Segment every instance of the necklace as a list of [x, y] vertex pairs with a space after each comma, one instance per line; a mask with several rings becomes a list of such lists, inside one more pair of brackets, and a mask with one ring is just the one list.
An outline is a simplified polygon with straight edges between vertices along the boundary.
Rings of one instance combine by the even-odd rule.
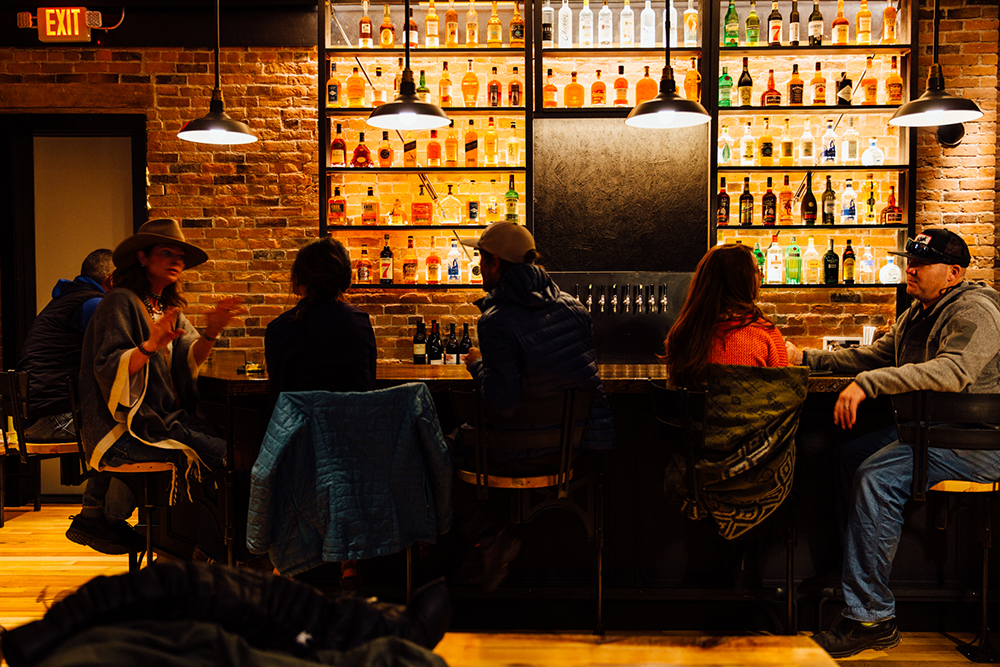
[[[151, 318], [155, 320], [157, 316], [162, 314], [162, 302], [160, 294], [150, 293], [147, 297], [147, 295], [142, 296], [141, 299], [147, 310]], [[156, 303], [155, 308], [150, 301], [150, 296]]]

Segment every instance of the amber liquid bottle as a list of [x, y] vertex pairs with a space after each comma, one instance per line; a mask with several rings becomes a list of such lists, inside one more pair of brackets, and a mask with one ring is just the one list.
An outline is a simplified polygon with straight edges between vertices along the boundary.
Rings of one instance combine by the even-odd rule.
[[346, 166], [346, 143], [342, 134], [342, 124], [336, 123], [336, 134], [331, 142], [330, 159], [330, 167], [342, 167]]
[[359, 134], [359, 145], [354, 149], [351, 161], [351, 167], [360, 168], [369, 168], [374, 167], [371, 158], [370, 151], [364, 143], [365, 139], [364, 131]]
[[384, 4], [384, 20], [380, 27], [380, 44], [381, 48], [393, 48], [395, 44], [395, 37], [394, 26], [391, 20], [390, 9], [390, 4]]
[[614, 106], [628, 106], [628, 90], [629, 86], [627, 80], [624, 76], [624, 66], [620, 65], [618, 69], [618, 73], [619, 75], [613, 83], [613, 87], [615, 94]]
[[564, 105], [569, 108], [579, 108], [583, 106], [584, 102], [584, 87], [577, 82], [577, 72], [573, 71], [571, 75], [571, 83], [566, 85], [564, 89]]
[[720, 178], [720, 190], [717, 196], [717, 227], [728, 226], [730, 214], [730, 197], [726, 189], [726, 179], [724, 176]]
[[636, 100], [635, 105], [637, 106], [643, 102], [654, 98], [658, 92], [658, 83], [652, 79], [649, 74], [649, 66], [645, 66], [645, 70], [644, 77], [637, 82], [636, 87]]

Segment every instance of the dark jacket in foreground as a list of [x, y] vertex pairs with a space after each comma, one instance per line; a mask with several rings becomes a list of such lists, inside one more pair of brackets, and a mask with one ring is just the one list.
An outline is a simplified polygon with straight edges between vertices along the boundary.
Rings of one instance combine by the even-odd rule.
[[593, 389], [597, 392], [582, 449], [611, 449], [616, 442], [610, 407], [598, 373], [590, 313], [576, 299], [560, 290], [544, 270], [534, 265], [517, 264], [510, 269], [488, 295], [475, 303], [482, 312], [477, 329], [482, 358], [473, 363], [470, 369], [478, 390], [485, 401], [503, 414], [512, 414], [523, 396], [558, 394], [569, 388]]

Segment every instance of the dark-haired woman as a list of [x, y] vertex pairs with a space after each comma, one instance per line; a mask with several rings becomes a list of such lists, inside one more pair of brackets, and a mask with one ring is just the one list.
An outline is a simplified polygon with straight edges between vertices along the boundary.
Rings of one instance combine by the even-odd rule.
[[789, 365], [783, 338], [777, 328], [766, 318], [757, 304], [760, 287], [760, 276], [754, 256], [748, 247], [737, 243], [713, 247], [698, 264], [681, 311], [665, 342], [665, 361], [669, 369], [672, 384], [679, 387], [693, 387], [704, 382], [704, 370], [710, 364], [779, 367]]

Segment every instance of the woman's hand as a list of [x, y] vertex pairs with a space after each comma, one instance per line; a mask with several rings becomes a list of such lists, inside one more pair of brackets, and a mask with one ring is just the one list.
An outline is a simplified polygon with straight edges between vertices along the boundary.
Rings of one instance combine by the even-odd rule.
[[180, 310], [178, 307], [173, 307], [166, 310], [161, 317], [152, 324], [150, 334], [148, 339], [144, 344], [144, 348], [151, 354], [164, 347], [183, 335], [184, 329], [175, 328]]
[[231, 296], [221, 299], [206, 315], [207, 324], [204, 334], [211, 338], [215, 339], [228, 324], [234, 315], [245, 312], [245, 309], [241, 307], [243, 300], [239, 297]]

